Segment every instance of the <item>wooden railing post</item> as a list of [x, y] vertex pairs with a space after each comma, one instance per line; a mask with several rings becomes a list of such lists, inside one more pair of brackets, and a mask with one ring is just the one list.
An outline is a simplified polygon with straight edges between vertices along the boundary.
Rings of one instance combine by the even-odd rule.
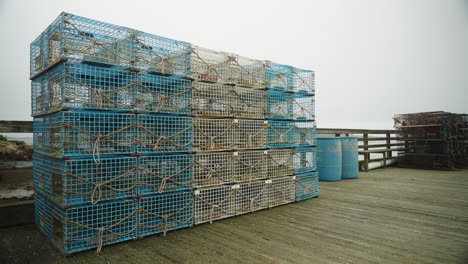
[[[391, 149], [391, 142], [390, 133], [387, 133], [386, 136], [386, 141], [387, 147], [385, 148], [390, 149]], [[392, 157], [392, 153], [390, 150], [386, 155], [386, 157], [384, 157], [384, 165], [386, 168], [387, 164], [387, 159], [391, 159]]]
[[[369, 153], [365, 153], [364, 156], [364, 161], [365, 171], [367, 172], [369, 169], [368, 165], [369, 165], [370, 154]], [[364, 150], [368, 150], [368, 135], [369, 134], [365, 133], [363, 135], [363, 143], [365, 147], [364, 146]]]

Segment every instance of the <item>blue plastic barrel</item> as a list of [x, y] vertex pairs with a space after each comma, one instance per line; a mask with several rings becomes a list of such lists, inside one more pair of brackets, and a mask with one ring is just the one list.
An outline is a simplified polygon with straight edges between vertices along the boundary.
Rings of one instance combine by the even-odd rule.
[[358, 158], [358, 141], [356, 137], [341, 137], [342, 159], [342, 178], [347, 179], [358, 178], [359, 171]]
[[341, 139], [336, 137], [318, 137], [317, 140], [317, 168], [319, 175], [319, 181], [337, 181], [341, 180], [342, 172], [342, 160]]

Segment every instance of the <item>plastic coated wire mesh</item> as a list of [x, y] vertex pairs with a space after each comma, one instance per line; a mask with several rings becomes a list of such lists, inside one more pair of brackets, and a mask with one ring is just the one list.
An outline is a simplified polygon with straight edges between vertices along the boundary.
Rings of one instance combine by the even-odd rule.
[[234, 117], [244, 118], [251, 119], [265, 119], [265, 115], [266, 101], [267, 96], [266, 91], [262, 90], [255, 90], [247, 88], [237, 87], [233, 87], [235, 101], [233, 105], [234, 113]]
[[194, 183], [196, 187], [215, 185], [229, 183], [231, 182], [232, 152], [215, 152], [213, 153], [198, 153], [194, 155], [193, 176]]
[[308, 199], [315, 197], [317, 197], [319, 193], [319, 184], [318, 173], [316, 172], [306, 172], [308, 173], [303, 173], [295, 175], [296, 185], [296, 200], [298, 201]]
[[179, 76], [187, 76], [189, 67], [191, 46], [187, 43], [144, 33], [139, 31], [70, 14], [62, 13], [31, 45], [31, 63], [30, 67], [32, 76], [63, 58], [102, 65], [117, 65]]
[[235, 114], [235, 95], [232, 87], [230, 86], [214, 83], [206, 83], [193, 81], [192, 86], [193, 84], [192, 101], [192, 113], [194, 116], [215, 117], [233, 117]]
[[134, 126], [135, 120], [135, 115], [129, 114], [121, 114], [106, 112], [101, 112], [65, 111], [34, 118], [33, 126], [34, 134], [34, 150], [59, 157], [68, 156], [73, 156], [92, 157], [98, 160], [101, 155], [120, 154], [129, 154], [133, 152], [133, 141], [136, 139]]
[[136, 168], [138, 162], [135, 157], [102, 158], [99, 165], [92, 159], [61, 160], [37, 154], [33, 154], [33, 180], [35, 189], [57, 202], [63, 205], [76, 205], [88, 203], [96, 203], [114, 199], [118, 199], [135, 196], [137, 193], [138, 170]]
[[261, 149], [266, 148], [267, 142], [267, 134], [268, 122], [263, 120], [237, 119], [233, 120], [234, 124], [234, 149]]
[[292, 92], [305, 95], [315, 95], [315, 73], [312, 71], [296, 68], [286, 65], [276, 63], [269, 61], [265, 61], [265, 74], [266, 86], [267, 88], [282, 91]]
[[258, 179], [266, 178], [266, 169], [267, 163], [266, 157], [264, 151], [240, 151], [231, 153], [231, 160], [230, 177], [230, 182], [239, 182], [252, 181]]
[[293, 163], [293, 159], [294, 149], [270, 149], [264, 152], [266, 161], [265, 170], [267, 178], [270, 178], [290, 175], [294, 174]]
[[194, 126], [193, 138], [194, 136], [193, 150], [198, 152], [201, 151], [213, 151], [239, 149], [250, 149], [265, 148], [266, 144], [266, 134], [267, 122], [262, 120], [230, 119], [216, 119], [194, 118]]
[[261, 179], [291, 175], [294, 173], [293, 162], [293, 149], [272, 149], [268, 150], [239, 151], [231, 152], [198, 153], [194, 155], [194, 166], [193, 170], [195, 186], [202, 187], [223, 184], [231, 184], [246, 181], [251, 181]]
[[272, 207], [285, 204], [290, 203], [295, 201], [295, 191], [296, 185], [294, 177], [288, 176], [286, 177], [275, 178], [271, 180], [272, 182], [269, 187], [268, 198], [268, 203], [269, 207]]
[[317, 131], [315, 122], [294, 122], [294, 143], [296, 147], [316, 146], [317, 144]]
[[268, 119], [277, 120], [293, 120], [293, 94], [272, 90], [268, 90], [267, 103], [266, 111], [266, 115]]
[[192, 105], [192, 113], [194, 116], [207, 117], [232, 117], [258, 119], [265, 119], [266, 92], [262, 90], [256, 90], [248, 88], [238, 87], [214, 83], [195, 82], [193, 82]]
[[295, 145], [295, 141], [294, 141], [296, 130], [293, 122], [289, 121], [273, 121], [269, 120], [268, 123], [268, 148], [290, 148]]
[[238, 184], [238, 189], [236, 189], [236, 215], [248, 213], [264, 209], [269, 207], [269, 189], [271, 185], [272, 180], [260, 180], [256, 181], [246, 182]]
[[298, 173], [302, 173], [314, 171], [316, 170], [316, 147], [299, 147], [294, 149], [294, 169], [296, 174]]
[[293, 97], [292, 104], [292, 116], [294, 120], [303, 121], [311, 121], [315, 120], [315, 97], [313, 96], [307, 96], [295, 94]]
[[136, 152], [147, 154], [154, 153], [177, 152], [190, 152], [192, 149], [192, 117], [174, 116], [150, 115], [141, 114], [137, 116], [138, 121], [137, 130], [137, 139]]
[[263, 89], [265, 85], [264, 66], [262, 61], [242, 57], [234, 54], [211, 50], [195, 46], [192, 45], [192, 50], [190, 64], [190, 77], [196, 80], [199, 80], [211, 82], [216, 82], [224, 84], [229, 84]]
[[193, 151], [210, 151], [229, 150], [234, 147], [234, 138], [235, 130], [234, 132], [235, 125], [234, 120], [230, 119], [215, 119], [197, 118], [193, 118]]
[[138, 236], [145, 236], [160, 233], [165, 233], [168, 231], [188, 227], [193, 225], [193, 191], [183, 191], [181, 192], [177, 192], [157, 195], [144, 197], [138, 200], [140, 210], [138, 214]]
[[143, 156], [138, 158], [138, 165], [140, 169], [138, 176], [138, 182], [140, 185], [137, 192], [141, 195], [148, 195], [175, 191], [179, 191], [192, 189], [193, 183], [193, 155], [189, 154], [170, 154], [165, 155]]
[[194, 191], [194, 199], [195, 203], [194, 208], [194, 218], [195, 224], [199, 224], [233, 216], [235, 215], [235, 193], [232, 188], [232, 186], [224, 185], [218, 185], [210, 187], [198, 189]]
[[40, 229], [47, 235], [62, 252], [67, 253], [72, 253], [98, 247], [102, 242], [102, 245], [107, 245], [135, 238], [137, 233], [134, 227], [136, 221], [133, 213], [137, 205], [137, 201], [128, 199], [105, 202], [94, 205], [90, 204], [67, 208], [62, 208], [56, 205], [44, 197], [39, 193], [35, 193], [35, 220]]
[[190, 114], [190, 95], [191, 81], [156, 75], [130, 72], [112, 68], [106, 68], [83, 64], [71, 63], [62, 63], [32, 81], [32, 114], [40, 114], [48, 111], [59, 110], [64, 107], [78, 109], [93, 109], [119, 111], [137, 111], [155, 113]]

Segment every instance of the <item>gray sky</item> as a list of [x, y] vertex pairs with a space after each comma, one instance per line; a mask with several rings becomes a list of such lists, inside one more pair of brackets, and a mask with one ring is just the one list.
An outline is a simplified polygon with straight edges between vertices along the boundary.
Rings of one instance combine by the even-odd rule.
[[63, 11], [78, 15], [137, 29], [146, 32], [188, 42], [208, 48], [236, 53], [247, 57], [270, 60], [316, 71], [316, 114], [318, 127], [369, 128], [391, 128], [393, 124], [391, 118], [395, 113], [443, 110], [468, 113], [468, 1], [442, 0], [418, 0], [306, 1], [242, 1], [138, 1], [134, 0], [118, 1], [52, 1], [48, 0], [32, 1], [10, 1], [0, 0], [0, 67], [1, 73], [0, 120], [30, 120], [29, 44]]

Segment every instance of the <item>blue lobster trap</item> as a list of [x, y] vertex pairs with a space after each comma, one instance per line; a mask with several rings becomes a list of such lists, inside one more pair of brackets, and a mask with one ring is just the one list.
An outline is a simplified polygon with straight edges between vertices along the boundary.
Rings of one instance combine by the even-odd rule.
[[38, 154], [33, 154], [33, 180], [35, 189], [46, 195], [50, 199], [64, 206], [76, 205], [88, 203], [93, 204], [110, 200], [131, 197], [137, 195], [137, 180], [138, 171], [136, 158], [132, 157], [127, 157], [105, 158], [100, 159], [100, 164], [96, 164], [93, 159], [78, 159], [62, 160]]
[[311, 172], [316, 170], [316, 147], [299, 147], [294, 149], [294, 170], [296, 174], [300, 173], [304, 173]]
[[154, 234], [161, 233], [165, 236], [168, 231], [192, 226], [194, 218], [193, 193], [192, 191], [180, 191], [182, 192], [177, 192], [144, 197], [139, 200], [138, 229], [138, 236], [141, 237]]
[[95, 248], [100, 251], [101, 247], [107, 245], [132, 239], [137, 237], [137, 231], [135, 227], [137, 202], [135, 200], [127, 199], [105, 202], [94, 205], [90, 204], [65, 208], [60, 207], [40, 194], [36, 192], [35, 197], [35, 221], [38, 226], [63, 253], [67, 254]]
[[184, 77], [189, 74], [191, 46], [187, 43], [145, 33], [132, 29], [86, 18], [62, 12], [42, 34], [33, 41], [30, 47], [30, 53], [31, 61], [30, 65], [31, 77], [35, 77], [50, 66], [62, 60], [73, 60], [79, 62], [109, 67], [117, 65], [130, 68], [135, 68], [147, 71]]
[[295, 102], [293, 99], [293, 94], [279, 91], [272, 90], [268, 90], [266, 110], [266, 118], [274, 120], [293, 120], [293, 116], [295, 104]]
[[306, 70], [293, 67], [276, 63], [269, 61], [265, 61], [265, 71], [266, 87], [270, 89], [289, 92], [293, 92], [298, 94], [307, 95], [315, 95], [315, 75], [314, 71]]
[[300, 94], [294, 94], [292, 102], [292, 117], [294, 120], [301, 121], [311, 121], [315, 120], [315, 97], [313, 96], [307, 96]]
[[319, 186], [318, 173], [316, 172], [306, 172], [308, 173], [303, 173], [295, 175], [296, 185], [296, 200], [299, 201], [312, 198], [318, 196], [319, 192]]
[[167, 154], [165, 155], [143, 156], [138, 159], [140, 171], [138, 180], [139, 184], [138, 193], [141, 195], [150, 195], [175, 191], [190, 190], [193, 186], [193, 167], [194, 163], [192, 154]]
[[138, 116], [136, 150], [137, 152], [146, 154], [157, 153], [180, 152], [192, 152], [192, 117], [174, 116], [150, 115], [142, 114]]
[[316, 146], [317, 144], [317, 131], [315, 122], [305, 121], [307, 122], [294, 122], [294, 143], [295, 147], [299, 147]]
[[133, 82], [138, 88], [132, 98], [134, 106], [134, 110], [145, 113], [159, 113], [168, 114], [187, 115], [191, 113], [192, 96], [191, 94], [192, 86], [189, 80], [165, 76], [141, 73], [138, 73], [134, 81]]
[[292, 71], [292, 67], [287, 65], [280, 64], [269, 61], [265, 61], [265, 72], [266, 88], [276, 90], [287, 92], [292, 92], [292, 86], [290, 82], [290, 75]]
[[296, 130], [294, 126], [294, 122], [288, 121], [268, 121], [268, 148], [289, 148], [294, 147], [295, 143], [294, 139], [295, 137]]
[[135, 129], [135, 115], [131, 114], [123, 114], [107, 112], [75, 111], [64, 111], [34, 118], [33, 124], [34, 136], [34, 149], [39, 152], [60, 158], [65, 157], [92, 157], [98, 164], [100, 158], [105, 155], [124, 154], [131, 154], [133, 151], [133, 142], [136, 138]]

